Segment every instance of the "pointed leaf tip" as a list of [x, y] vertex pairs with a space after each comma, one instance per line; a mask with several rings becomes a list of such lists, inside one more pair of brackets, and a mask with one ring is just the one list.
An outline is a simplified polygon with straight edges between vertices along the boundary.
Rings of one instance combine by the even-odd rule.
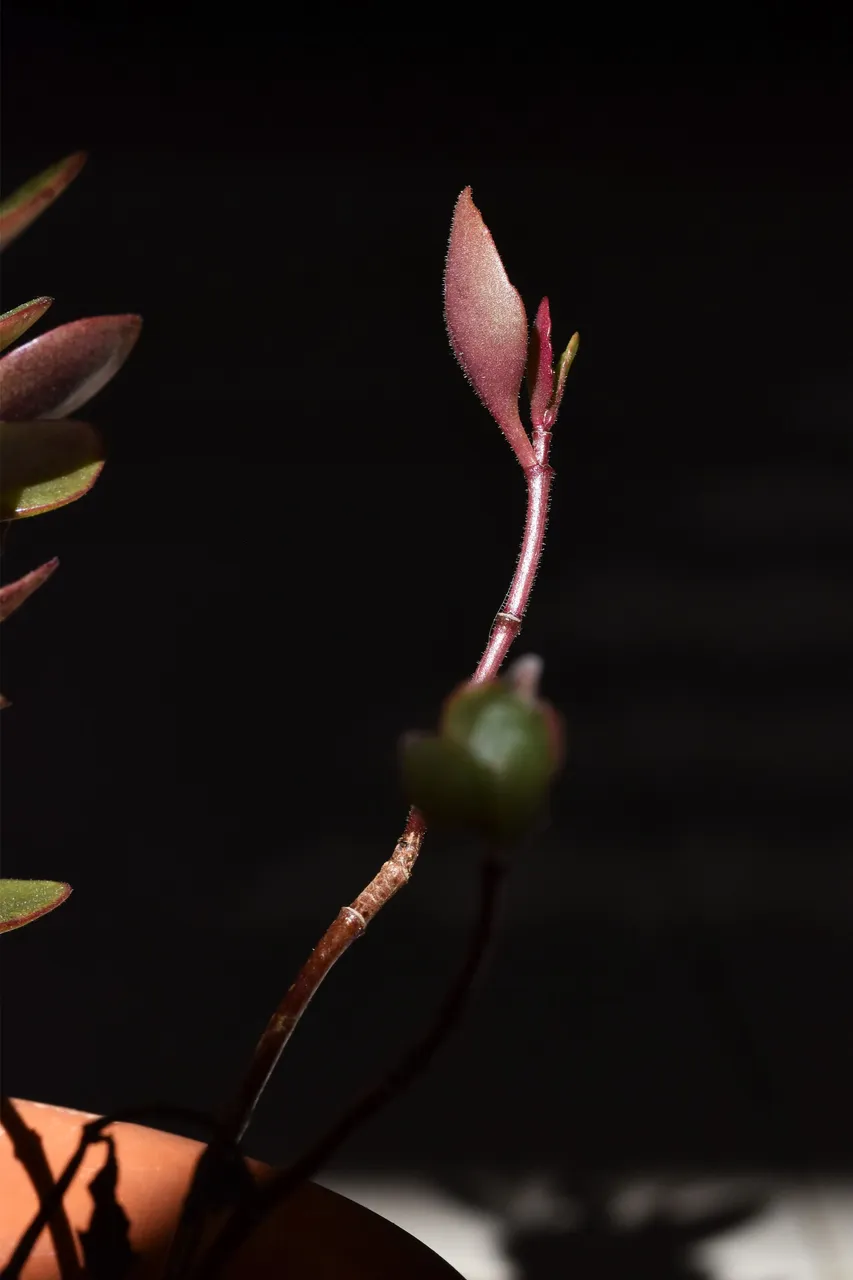
[[80, 172], [87, 158], [86, 152], [76, 152], [54, 164], [23, 184], [0, 204], [0, 248], [5, 248], [56, 200]]
[[565, 387], [566, 380], [578, 350], [579, 344], [579, 334], [575, 332], [560, 358], [554, 380], [554, 387], [550, 402], [546, 411], [544, 425], [550, 428], [557, 418]]
[[457, 199], [452, 222], [445, 267], [444, 288], [445, 316], [451, 346], [466, 376], [502, 430], [523, 467], [534, 463], [532, 446], [519, 417], [517, 401], [527, 359], [527, 319], [522, 299], [510, 282], [491, 235], [473, 201], [471, 187], [466, 187]]
[[58, 566], [59, 559], [55, 557], [13, 582], [0, 587], [0, 622], [4, 621], [15, 611], [42, 585], [46, 582]]
[[551, 339], [551, 320], [548, 298], [544, 297], [539, 306], [531, 333], [527, 370], [528, 389], [530, 398], [531, 422], [534, 427], [541, 427], [545, 425], [545, 418], [551, 397], [554, 384], [553, 363], [553, 353]]
[[44, 296], [32, 300], [19, 306], [0, 316], [0, 353], [13, 343], [43, 315], [52, 304], [54, 299]]
[[122, 366], [139, 337], [142, 321], [136, 314], [85, 318], [52, 329], [9, 352], [0, 363], [0, 403], [4, 419], [9, 421], [62, 418], [73, 412], [100, 391]]
[[0, 933], [22, 927], [56, 908], [70, 896], [72, 889], [69, 884], [61, 882], [32, 880], [0, 879]]

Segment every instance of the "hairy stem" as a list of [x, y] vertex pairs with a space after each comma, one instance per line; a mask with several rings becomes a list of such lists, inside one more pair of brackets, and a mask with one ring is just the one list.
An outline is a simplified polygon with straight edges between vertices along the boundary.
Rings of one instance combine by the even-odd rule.
[[476, 978], [481, 971], [493, 936], [497, 909], [506, 870], [505, 863], [498, 855], [489, 855], [482, 862], [479, 906], [463, 961], [444, 997], [428, 1030], [415, 1041], [389, 1072], [355, 1101], [324, 1134], [287, 1168], [262, 1187], [251, 1201], [244, 1201], [226, 1222], [200, 1266], [197, 1280], [212, 1280], [226, 1260], [243, 1242], [262, 1218], [320, 1170], [354, 1130], [380, 1110], [428, 1067], [435, 1054], [458, 1024], [470, 998]]
[[[410, 878], [427, 830], [423, 815], [414, 807], [390, 858], [351, 904], [342, 908], [311, 953], [283, 997], [258, 1042], [237, 1095], [222, 1117], [224, 1128], [232, 1142], [243, 1138], [272, 1072], [306, 1008], [334, 965], [380, 910]], [[554, 474], [548, 463], [552, 432], [542, 427], [533, 428], [533, 463], [524, 470], [527, 492], [527, 505], [521, 550], [508, 593], [494, 621], [488, 643], [472, 677], [473, 683], [485, 682], [496, 675], [520, 631], [544, 547], [551, 486]], [[177, 1280], [192, 1260], [201, 1235], [205, 1202], [213, 1174], [221, 1158], [221, 1144], [212, 1144], [200, 1157], [173, 1243], [163, 1280]]]
[[[226, 1127], [237, 1142], [244, 1136], [261, 1095], [282, 1052], [313, 996], [335, 963], [361, 934], [380, 909], [409, 881], [426, 833], [426, 824], [420, 812], [414, 808], [390, 858], [351, 904], [343, 907], [315, 947], [270, 1020], [258, 1044], [238, 1095], [224, 1119]], [[551, 432], [538, 428], [534, 433], [535, 464], [524, 473], [527, 483], [527, 509], [521, 550], [510, 588], [492, 627], [488, 645], [471, 679], [479, 684], [495, 676], [519, 632], [541, 558], [544, 543], [553, 470], [547, 464]]]

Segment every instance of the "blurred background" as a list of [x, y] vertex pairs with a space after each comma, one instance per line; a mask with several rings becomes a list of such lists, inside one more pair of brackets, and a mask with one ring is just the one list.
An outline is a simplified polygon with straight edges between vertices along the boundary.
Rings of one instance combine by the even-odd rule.
[[[523, 521], [524, 483], [504, 440], [456, 368], [444, 334], [440, 276], [455, 197], [469, 183], [529, 313], [549, 294], [557, 346], [582, 333], [551, 456], [558, 475], [545, 558], [519, 648], [545, 657], [545, 693], [567, 716], [571, 750], [546, 829], [515, 868], [492, 968], [466, 1024], [418, 1086], [350, 1140], [327, 1177], [372, 1203], [410, 1186], [409, 1229], [434, 1204], [430, 1241], [471, 1280], [580, 1276], [843, 1277], [843, 1249], [803, 1211], [839, 1270], [794, 1271], [794, 1245], [740, 1273], [688, 1248], [773, 1212], [770, 1192], [738, 1191], [731, 1203], [668, 1206], [657, 1189], [756, 1176], [807, 1191], [853, 1179], [851, 736], [853, 389], [849, 46], [695, 50], [549, 40], [544, 69], [534, 51], [376, 36], [312, 40], [232, 14], [224, 26], [72, 14], [6, 0], [3, 57], [3, 192], [80, 147], [91, 159], [69, 191], [3, 258], [3, 307], [49, 292], [57, 299], [42, 329], [90, 314], [141, 312], [144, 335], [124, 370], [83, 415], [106, 432], [111, 461], [85, 501], [13, 529], [3, 556], [7, 582], [56, 552], [61, 573], [3, 628], [3, 874], [69, 879], [76, 892], [60, 912], [3, 942], [3, 1091], [98, 1112], [157, 1098], [211, 1109], [231, 1091], [268, 1015], [322, 930], [388, 857], [405, 818], [394, 758], [400, 733], [433, 725], [442, 696], [474, 667], [510, 577]], [[412, 882], [331, 975], [280, 1065], [247, 1143], [252, 1155], [284, 1163], [423, 1025], [461, 951], [474, 900], [476, 851], [431, 836]], [[612, 1198], [640, 1178], [647, 1199], [621, 1219]], [[453, 1236], [454, 1221], [484, 1225], [479, 1245]]]

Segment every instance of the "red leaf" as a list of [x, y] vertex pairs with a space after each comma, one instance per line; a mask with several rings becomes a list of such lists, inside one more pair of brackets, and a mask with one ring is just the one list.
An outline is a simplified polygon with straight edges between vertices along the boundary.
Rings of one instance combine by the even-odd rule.
[[10, 352], [0, 360], [0, 411], [5, 421], [61, 418], [71, 413], [91, 398], [114, 376], [129, 354], [139, 335], [142, 320], [136, 314], [87, 318], [61, 326], [35, 338]]
[[551, 340], [551, 320], [548, 300], [546, 296], [541, 302], [537, 311], [531, 336], [528, 360], [527, 375], [530, 398], [531, 422], [534, 427], [544, 427], [546, 414], [552, 394], [554, 377], [553, 370], [553, 354]]
[[56, 163], [26, 182], [0, 204], [0, 246], [5, 247], [55, 201], [82, 169], [87, 157], [84, 152], [77, 152]]
[[19, 579], [0, 588], [0, 622], [2, 622], [24, 603], [26, 599], [38, 589], [52, 575], [59, 563], [59, 559], [55, 557]]
[[444, 283], [445, 317], [451, 345], [463, 370], [484, 403], [501, 428], [523, 467], [534, 464], [533, 448], [519, 417], [517, 401], [527, 356], [527, 322], [523, 302], [507, 276], [491, 235], [474, 203], [469, 186], [461, 194], [455, 207], [447, 255]]

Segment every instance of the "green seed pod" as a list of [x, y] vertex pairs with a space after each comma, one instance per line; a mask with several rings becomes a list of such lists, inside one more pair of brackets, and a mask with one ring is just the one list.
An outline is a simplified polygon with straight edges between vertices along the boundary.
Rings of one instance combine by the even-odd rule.
[[422, 811], [430, 824], [441, 827], [470, 829], [479, 825], [479, 819], [488, 802], [490, 779], [488, 772], [471, 757], [464, 747], [434, 734], [419, 734], [411, 733], [402, 740], [401, 767], [403, 786], [408, 799]]
[[445, 703], [437, 735], [409, 735], [401, 748], [403, 781], [408, 797], [432, 824], [473, 829], [490, 842], [505, 846], [516, 841], [529, 829], [541, 810], [560, 760], [558, 721], [554, 709], [517, 687], [508, 679], [462, 686]]

